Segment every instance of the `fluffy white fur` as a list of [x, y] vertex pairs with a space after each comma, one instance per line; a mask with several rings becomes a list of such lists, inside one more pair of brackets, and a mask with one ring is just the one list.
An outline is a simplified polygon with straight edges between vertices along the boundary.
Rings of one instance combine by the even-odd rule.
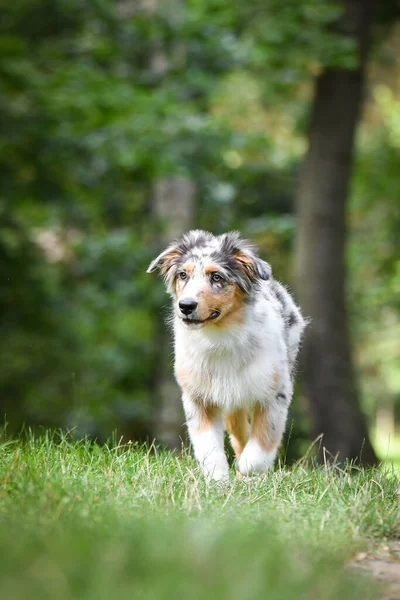
[[[266, 280], [258, 279], [243, 304], [241, 319], [225, 326], [224, 321], [189, 325], [183, 320], [179, 307], [179, 300], [172, 288], [171, 293], [174, 299], [174, 318], [175, 372], [183, 392], [183, 403], [190, 437], [196, 457], [203, 469], [206, 476], [215, 480], [226, 480], [229, 476], [228, 464], [224, 450], [224, 432], [223, 417], [232, 414], [239, 409], [245, 409], [252, 423], [249, 436], [241, 452], [237, 454], [236, 468], [239, 473], [245, 476], [255, 473], [263, 473], [273, 465], [285, 427], [288, 409], [293, 392], [292, 375], [304, 324], [300, 311], [285, 288], [268, 276]], [[204, 272], [209, 260], [206, 248], [195, 247], [191, 255], [192, 262], [200, 261], [199, 266], [195, 268], [185, 289], [185, 295], [198, 299], [208, 284]], [[204, 409], [212, 408], [212, 416], [204, 422]], [[187, 374], [182, 379], [181, 373]]]

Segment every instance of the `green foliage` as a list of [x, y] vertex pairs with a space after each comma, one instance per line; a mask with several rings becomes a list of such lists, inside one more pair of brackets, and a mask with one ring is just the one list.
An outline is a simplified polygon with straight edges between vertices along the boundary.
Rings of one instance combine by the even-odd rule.
[[[311, 77], [326, 66], [351, 68], [355, 63], [353, 43], [332, 28], [342, 12], [337, 4], [319, 0], [252, 2], [217, 0], [160, 1], [156, 10], [144, 2], [112, 2], [108, 0], [17, 0], [0, 7], [0, 260], [3, 289], [0, 304], [3, 316], [0, 332], [0, 411], [17, 431], [21, 423], [72, 427], [104, 440], [115, 427], [130, 438], [153, 436], [150, 420], [158, 399], [154, 395], [154, 379], [158, 376], [155, 351], [161, 303], [167, 303], [159, 288], [144, 275], [159, 229], [152, 216], [153, 183], [160, 177], [183, 175], [195, 181], [197, 198], [195, 225], [219, 232], [236, 227], [254, 238], [273, 265], [276, 276], [290, 282], [289, 258], [294, 230], [293, 201], [298, 165], [305, 148], [304, 133]], [[399, 272], [392, 259], [397, 229], [392, 214], [397, 183], [395, 150], [378, 143], [374, 133], [374, 148], [360, 159], [357, 197], [363, 198], [360, 213], [373, 220], [373, 197], [366, 199], [373, 187], [362, 174], [374, 168], [391, 206], [387, 218], [380, 220], [379, 266], [368, 293], [364, 293], [364, 281], [356, 282], [354, 305], [376, 318], [371, 298], [379, 295], [381, 305], [389, 292], [394, 307]], [[391, 250], [386, 254], [384, 239], [391, 229]], [[369, 255], [363, 254], [363, 273]]]
[[375, 87], [375, 103], [379, 116], [379, 121], [365, 125], [360, 135], [358, 160], [354, 180], [354, 188], [351, 206], [351, 221], [352, 233], [349, 256], [352, 278], [350, 291], [353, 311], [353, 322], [358, 341], [359, 365], [363, 372], [362, 382], [364, 395], [370, 408], [400, 401], [400, 348], [398, 343], [400, 332], [398, 315], [400, 310], [400, 206], [398, 200], [398, 160], [400, 145], [399, 101], [395, 98], [388, 87], [382, 84]]
[[[246, 5], [221, 0], [211, 3], [193, 1], [183, 4], [178, 17], [174, 2], [164, 2], [156, 12], [137, 9], [127, 15], [112, 2], [47, 2], [43, 0], [34, 4], [21, 2], [2, 7], [0, 38], [0, 72], [4, 81], [1, 110], [4, 134], [12, 131], [0, 153], [0, 163], [4, 172], [1, 194], [9, 200], [30, 197], [71, 203], [96, 201], [109, 194], [110, 179], [126, 179], [132, 186], [135, 174], [151, 178], [177, 170], [191, 171], [199, 153], [205, 159], [213, 157], [219, 138], [230, 136], [207, 112], [211, 92], [222, 75], [240, 68], [261, 71], [268, 80], [267, 90], [293, 89], [308, 75], [316, 56], [321, 64], [335, 64], [343, 59], [341, 49], [348, 46], [348, 40], [326, 31], [325, 26], [338, 18], [338, 9], [315, 0], [300, 4], [293, 1], [284, 7], [279, 3]], [[123, 182], [111, 188], [118, 194]]]

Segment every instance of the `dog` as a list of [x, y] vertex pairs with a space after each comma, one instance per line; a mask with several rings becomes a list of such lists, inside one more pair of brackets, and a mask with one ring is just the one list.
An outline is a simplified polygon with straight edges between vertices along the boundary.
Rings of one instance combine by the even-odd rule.
[[224, 448], [224, 429], [228, 432], [236, 460], [236, 471], [241, 477], [265, 472], [272, 467], [284, 432], [289, 405], [292, 397], [294, 370], [305, 322], [298, 307], [286, 289], [272, 277], [271, 266], [260, 258], [255, 247], [235, 231], [216, 236], [203, 230], [193, 230], [172, 244], [151, 262], [147, 272], [160, 271], [173, 301], [173, 320], [175, 355], [175, 376], [182, 391], [182, 398], [189, 435], [196, 457], [207, 479], [222, 481], [229, 479], [229, 467]]

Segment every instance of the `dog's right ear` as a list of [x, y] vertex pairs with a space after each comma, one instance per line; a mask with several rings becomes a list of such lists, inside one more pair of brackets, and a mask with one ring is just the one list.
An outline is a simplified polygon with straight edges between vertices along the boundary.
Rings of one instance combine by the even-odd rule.
[[158, 269], [166, 281], [167, 285], [172, 281], [175, 273], [176, 267], [181, 257], [181, 252], [177, 243], [172, 244], [151, 262], [146, 272], [151, 273]]

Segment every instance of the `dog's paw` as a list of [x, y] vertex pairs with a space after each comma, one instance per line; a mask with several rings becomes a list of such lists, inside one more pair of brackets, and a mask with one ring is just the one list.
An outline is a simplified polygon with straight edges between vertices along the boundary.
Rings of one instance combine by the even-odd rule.
[[268, 469], [272, 467], [276, 456], [276, 449], [269, 452], [265, 451], [255, 440], [249, 440], [239, 458], [236, 462], [236, 470], [243, 476], [248, 476], [257, 473], [265, 473]]
[[204, 462], [202, 466], [203, 470], [205, 476], [208, 481], [215, 481], [224, 482], [229, 481], [229, 466], [225, 455], [221, 455], [223, 456], [216, 457], [212, 460], [208, 460]]

